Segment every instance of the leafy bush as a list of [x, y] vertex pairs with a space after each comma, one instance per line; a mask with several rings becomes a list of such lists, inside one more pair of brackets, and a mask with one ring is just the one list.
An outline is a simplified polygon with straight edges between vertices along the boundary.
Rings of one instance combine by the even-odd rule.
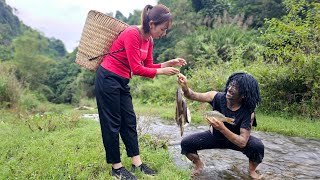
[[[281, 19], [272, 19], [267, 21], [267, 28], [263, 38], [266, 45], [265, 57], [267, 62], [274, 65], [272, 66], [278, 70], [272, 70], [273, 72], [277, 71], [278, 72], [270, 77], [276, 78], [274, 82], [269, 82], [266, 90], [269, 94], [270, 102], [277, 103], [273, 108], [277, 110], [281, 109], [291, 113], [296, 113], [312, 117], [320, 117], [319, 109], [320, 101], [319, 102], [320, 66], [319, 62], [320, 56], [320, 40], [319, 25], [320, 17], [319, 13], [320, 7], [320, 3], [310, 3], [306, 0], [292, 1], [287, 0], [285, 3], [289, 13]], [[276, 91], [275, 95], [271, 94]]]
[[19, 100], [21, 95], [22, 89], [21, 83], [18, 81], [14, 73], [16, 72], [13, 70], [11, 70], [11, 71], [2, 64], [0, 62], [0, 108], [2, 107], [6, 107], [13, 108], [17, 107], [18, 103]]
[[72, 129], [75, 128], [80, 119], [79, 118], [79, 114], [74, 114], [76, 113], [70, 114], [63, 114], [49, 113], [45, 113], [41, 114], [37, 113], [38, 114], [31, 115], [26, 121], [26, 123], [31, 131], [41, 131], [50, 132], [54, 131], [58, 128], [68, 128]]
[[150, 104], [154, 103], [155, 104], [162, 105], [168, 103], [173, 103], [175, 100], [175, 95], [176, 89], [178, 86], [176, 76], [166, 77], [168, 76], [159, 76], [151, 80], [139, 77], [134, 77], [130, 83], [131, 91], [132, 95], [137, 98], [141, 99], [143, 103]]
[[257, 46], [256, 42], [258, 38], [254, 31], [245, 31], [240, 27], [232, 24], [228, 24], [217, 27], [213, 29], [203, 28], [199, 28], [197, 32], [185, 38], [178, 43], [176, 47], [177, 54], [181, 57], [185, 58], [188, 62], [188, 67], [196, 66], [196, 64], [202, 64], [212, 66], [220, 61], [227, 62], [234, 58], [236, 55], [240, 55], [238, 52], [240, 48], [242, 51], [241, 57], [236, 57], [242, 59], [244, 61], [252, 61], [256, 59], [256, 55], [253, 50], [256, 50]]
[[25, 92], [21, 97], [19, 101], [19, 107], [20, 111], [25, 112], [35, 112], [39, 110], [37, 109], [41, 106], [41, 102], [38, 100], [36, 95], [30, 92]]

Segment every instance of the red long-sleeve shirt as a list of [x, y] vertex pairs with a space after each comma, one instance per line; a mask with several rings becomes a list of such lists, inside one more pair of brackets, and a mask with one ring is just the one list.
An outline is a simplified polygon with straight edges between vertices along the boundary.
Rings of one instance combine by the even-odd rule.
[[[114, 53], [113, 56], [119, 60], [114, 59], [113, 57], [109, 55], [104, 58], [101, 64], [101, 66], [110, 71], [116, 74], [125, 78], [131, 78], [131, 75], [129, 67], [130, 67], [133, 74], [136, 75], [152, 78], [154, 78], [156, 74], [156, 68], [160, 68], [162, 64], [153, 64], [153, 59], [152, 55], [153, 45], [154, 44], [151, 37], [147, 40], [143, 38], [136, 26], [130, 26], [124, 30], [113, 43], [113, 44], [108, 52], [112, 52], [120, 49], [125, 48], [125, 50], [121, 52]], [[123, 62], [126, 66], [122, 64]]]

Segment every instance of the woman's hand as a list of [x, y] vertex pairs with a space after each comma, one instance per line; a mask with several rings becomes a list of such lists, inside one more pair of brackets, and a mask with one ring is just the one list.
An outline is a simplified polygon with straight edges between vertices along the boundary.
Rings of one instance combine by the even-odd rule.
[[157, 69], [157, 74], [161, 74], [169, 76], [177, 74], [180, 72], [178, 69], [171, 67], [163, 67], [165, 68], [161, 68]]
[[224, 129], [225, 128], [226, 128], [223, 122], [222, 122], [218, 120], [213, 117], [207, 117], [204, 119], [206, 119], [208, 123], [214, 127], [215, 129], [220, 131]]
[[169, 60], [163, 63], [162, 62], [162, 67], [179, 67], [183, 66], [187, 64], [186, 60], [185, 60], [181, 58], [177, 58], [175, 59]]

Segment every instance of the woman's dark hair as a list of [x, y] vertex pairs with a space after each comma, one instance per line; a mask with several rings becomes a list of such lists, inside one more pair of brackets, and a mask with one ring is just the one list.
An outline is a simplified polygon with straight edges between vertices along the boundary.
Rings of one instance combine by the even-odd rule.
[[251, 75], [243, 72], [240, 72], [232, 74], [229, 78], [228, 78], [225, 89], [225, 92], [227, 92], [229, 84], [235, 82], [236, 85], [239, 91], [239, 95], [244, 97], [244, 105], [246, 106], [253, 112], [256, 107], [261, 101], [259, 86], [257, 80]]
[[161, 4], [159, 4], [154, 6], [148, 5], [146, 5], [141, 14], [141, 22], [144, 33], [146, 33], [150, 32], [150, 28], [149, 23], [151, 20], [156, 24], [154, 25], [158, 25], [168, 21], [171, 22], [172, 20], [172, 16], [169, 9], [165, 6]]

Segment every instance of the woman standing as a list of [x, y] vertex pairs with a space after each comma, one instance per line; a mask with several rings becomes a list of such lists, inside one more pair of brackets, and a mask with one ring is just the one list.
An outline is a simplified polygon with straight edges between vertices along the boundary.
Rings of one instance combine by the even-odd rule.
[[123, 31], [113, 43], [110, 49], [110, 53], [121, 49], [125, 50], [105, 57], [102, 62], [96, 73], [95, 89], [103, 141], [106, 153], [106, 159], [108, 164], [112, 164], [112, 176], [123, 179], [137, 179], [134, 175], [123, 167], [120, 157], [119, 138], [119, 133], [125, 145], [128, 157], [132, 157], [132, 171], [139, 170], [148, 175], [156, 175], [155, 171], [149, 168], [146, 164], [142, 163], [139, 153], [138, 139], [136, 127], [136, 117], [133, 109], [132, 100], [128, 84], [132, 75], [142, 76], [152, 78], [161, 74], [169, 76], [178, 74], [179, 70], [173, 67], [186, 65], [186, 60], [179, 58], [173, 59], [160, 64], [153, 64], [152, 52], [153, 46], [153, 39], [158, 39], [165, 35], [167, 29], [171, 27], [172, 23], [172, 16], [168, 8], [163, 5], [157, 5], [155, 6], [147, 5], [144, 9], [141, 15], [141, 26], [130, 26]]

